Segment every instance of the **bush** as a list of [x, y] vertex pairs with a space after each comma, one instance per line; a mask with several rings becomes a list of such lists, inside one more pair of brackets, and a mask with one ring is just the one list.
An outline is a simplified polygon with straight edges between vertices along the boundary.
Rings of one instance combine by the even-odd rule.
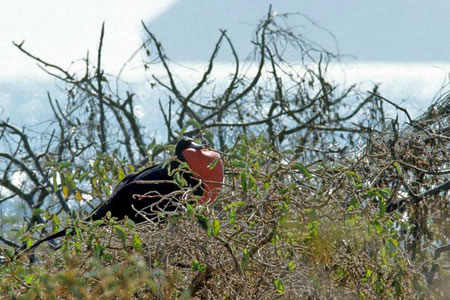
[[[180, 91], [162, 47], [154, 35], [146, 29], [150, 38], [143, 44], [150, 61], [160, 63], [166, 72], [168, 82], [154, 76], [155, 83], [167, 91], [168, 101], [159, 105], [167, 128], [167, 141], [172, 142], [184, 134], [202, 138], [222, 151], [227, 173], [222, 192], [215, 203], [207, 207], [183, 203], [183, 213], [169, 216], [165, 223], [136, 225], [128, 220], [119, 222], [113, 218], [88, 224], [77, 221], [85, 216], [84, 206], [94, 207], [97, 202], [107, 198], [113, 186], [128, 173], [162, 159], [174, 151], [173, 147], [146, 138], [134, 112], [134, 96], [131, 92], [121, 95], [114, 93], [113, 80], [103, 73], [99, 56], [94, 73], [88, 66], [84, 75], [72, 74], [27, 52], [21, 43], [18, 48], [44, 65], [49, 72], [67, 84], [67, 100], [64, 105], [48, 96], [54, 116], [52, 125], [38, 137], [6, 121], [0, 123], [3, 147], [12, 151], [0, 153], [3, 174], [0, 185], [14, 194], [30, 211], [30, 221], [17, 232], [10, 232], [0, 239], [10, 247], [19, 247], [50, 231], [73, 225], [77, 234], [66, 237], [59, 251], [41, 246], [36, 254], [40, 263], [28, 264], [25, 258], [13, 261], [11, 248], [1, 249], [5, 261], [0, 267], [0, 290], [4, 296], [20, 299], [75, 298], [79, 299], [102, 298], [221, 298], [270, 299], [281, 297], [296, 299], [379, 299], [446, 298], [450, 293], [445, 283], [449, 278], [445, 260], [449, 250], [448, 201], [449, 98], [446, 93], [432, 104], [425, 114], [413, 120], [406, 111], [376, 91], [361, 93], [354, 88], [341, 89], [326, 80], [325, 70], [333, 55], [304, 41], [300, 35], [276, 22], [289, 16], [268, 14], [256, 31], [254, 65], [257, 74], [252, 77], [242, 73], [230, 39], [222, 32], [202, 79], [187, 94]], [[236, 59], [236, 69], [227, 88], [208, 97], [193, 99], [202, 91], [207, 92], [217, 51], [225, 42]], [[278, 50], [281, 45], [296, 49], [302, 58], [302, 73], [284, 59]], [[403, 125], [384, 116], [384, 104], [406, 113], [407, 120]], [[10, 179], [18, 172], [25, 173], [28, 182], [16, 187]]]

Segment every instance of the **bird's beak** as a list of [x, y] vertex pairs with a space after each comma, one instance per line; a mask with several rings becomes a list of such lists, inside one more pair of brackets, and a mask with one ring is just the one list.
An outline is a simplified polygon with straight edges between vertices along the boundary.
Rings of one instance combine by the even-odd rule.
[[192, 142], [189, 147], [190, 148], [197, 149], [195, 150], [200, 150], [205, 148], [203, 145], [195, 143], [196, 142]]

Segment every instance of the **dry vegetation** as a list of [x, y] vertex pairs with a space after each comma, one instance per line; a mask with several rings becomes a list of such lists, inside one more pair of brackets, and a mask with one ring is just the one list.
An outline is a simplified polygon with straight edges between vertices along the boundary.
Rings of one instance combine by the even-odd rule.
[[[2, 235], [4, 263], [0, 267], [0, 290], [6, 299], [191, 299], [449, 299], [450, 243], [449, 184], [450, 97], [444, 92], [422, 116], [412, 120], [405, 110], [373, 91], [362, 94], [353, 87], [342, 90], [325, 79], [326, 67], [334, 55], [308, 43], [269, 13], [256, 31], [254, 61], [257, 72], [252, 78], [242, 72], [231, 40], [222, 32], [202, 80], [186, 95], [180, 91], [162, 47], [152, 32], [142, 48], [148, 50], [148, 64], [161, 64], [168, 74], [165, 79], [154, 77], [155, 82], [167, 91], [168, 102], [159, 104], [168, 129], [168, 143], [185, 134], [204, 138], [223, 152], [227, 173], [223, 190], [216, 203], [207, 207], [180, 205], [180, 214], [170, 216], [164, 223], [136, 225], [129, 221], [104, 220], [105, 225], [77, 223], [79, 213], [67, 204], [68, 199], [105, 198], [113, 185], [127, 173], [174, 149], [148, 140], [134, 115], [134, 95], [114, 95], [108, 77], [101, 72], [99, 49], [97, 65], [93, 67], [86, 58], [86, 73], [80, 77], [28, 53], [20, 44], [18, 48], [41, 63], [46, 71], [67, 83], [68, 98], [64, 105], [48, 96], [55, 120], [49, 132], [43, 132], [39, 144], [30, 133], [7, 122], [0, 123], [2, 143], [8, 151], [3, 152], [1, 186], [15, 193], [34, 213], [19, 233]], [[60, 250], [54, 251], [47, 246], [39, 247], [35, 254], [39, 262], [30, 264], [25, 257], [15, 261], [10, 258], [14, 247], [69, 224], [76, 225], [76, 234], [65, 239]], [[222, 42], [227, 44], [236, 60], [236, 71], [225, 89], [202, 99], [195, 96], [212, 85], [209, 76]], [[302, 62], [295, 65], [284, 60], [282, 54], [289, 46], [299, 52]], [[29, 175], [28, 185], [15, 187], [10, 179], [17, 170]], [[386, 117], [385, 107], [396, 108], [407, 120], [402, 124]], [[62, 179], [59, 185], [53, 179], [58, 175]], [[278, 15], [284, 22], [288, 15]]]

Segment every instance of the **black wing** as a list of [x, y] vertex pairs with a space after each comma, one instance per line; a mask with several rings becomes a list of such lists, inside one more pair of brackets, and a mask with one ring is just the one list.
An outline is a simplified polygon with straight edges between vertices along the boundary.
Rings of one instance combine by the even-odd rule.
[[[176, 199], [179, 194], [172, 197], [163, 197], [180, 190], [179, 186], [174, 183], [172, 177], [168, 174], [168, 169], [161, 164], [147, 168], [140, 172], [131, 174], [127, 176], [117, 185], [109, 199], [98, 206], [85, 221], [97, 220], [105, 217], [107, 212], [110, 211], [112, 216], [122, 220], [126, 215], [135, 222], [138, 223], [154, 218], [159, 212], [168, 211], [174, 211], [178, 209], [178, 204]], [[42, 243], [60, 237], [65, 236], [69, 227], [38, 241], [27, 250], [25, 245], [17, 251], [20, 255], [33, 249]], [[185, 174], [185, 178], [190, 186], [194, 186], [198, 183], [197, 179], [192, 178], [189, 174]], [[178, 167], [178, 163], [173, 161], [170, 165], [171, 169]], [[203, 192], [201, 189], [196, 189], [195, 194], [199, 195]], [[147, 195], [144, 197], [139, 197], [143, 195]], [[140, 215], [137, 211], [141, 211]], [[72, 234], [76, 231], [71, 231]]]
[[[148, 168], [136, 174], [131, 174], [123, 179], [114, 190], [109, 199], [100, 205], [86, 220], [97, 220], [105, 217], [107, 212], [111, 211], [111, 216], [122, 219], [126, 216], [137, 223], [147, 221], [143, 214], [150, 219], [156, 216], [159, 211], [174, 211], [178, 206], [176, 201], [170, 201], [170, 197], [161, 200], [162, 196], [168, 195], [179, 190], [179, 187], [173, 182], [173, 178], [168, 173], [168, 169], [161, 164]], [[171, 168], [176, 167], [175, 162], [172, 162]]]

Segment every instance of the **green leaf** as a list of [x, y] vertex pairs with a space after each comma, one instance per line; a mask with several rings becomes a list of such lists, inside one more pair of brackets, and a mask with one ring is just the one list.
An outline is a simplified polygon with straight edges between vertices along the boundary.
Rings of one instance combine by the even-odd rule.
[[219, 161], [219, 159], [217, 158], [213, 160], [207, 167], [208, 169], [213, 170], [217, 165]]
[[275, 288], [278, 293], [282, 295], [285, 293], [285, 289], [283, 281], [279, 279], [274, 279], [273, 283], [274, 283]]
[[203, 132], [203, 137], [207, 140], [208, 144], [212, 147], [214, 147], [214, 135], [210, 130], [206, 129]]
[[32, 214], [33, 212], [33, 216], [38, 216], [46, 211], [42, 210], [43, 209], [33, 209]]
[[387, 254], [386, 247], [384, 245], [380, 248], [379, 253], [379, 254], [382, 260], [384, 265], [387, 266], [388, 264]]
[[30, 275], [26, 276], [25, 281], [25, 283], [30, 284], [32, 283], [34, 278], [34, 274], [28, 274]]
[[72, 163], [70, 162], [60, 162], [58, 165], [58, 167], [62, 169], [62, 168], [71, 167], [72, 165]]
[[382, 197], [378, 197], [379, 199], [379, 214], [378, 212], [379, 217], [383, 217], [386, 211], [386, 200]]
[[187, 214], [188, 217], [192, 217], [194, 214], [194, 209], [192, 205], [190, 204], [186, 204]]
[[252, 174], [248, 174], [249, 184], [248, 189], [251, 190], [256, 190], [256, 181], [254, 177], [253, 178]]
[[346, 172], [347, 178], [351, 179], [353, 181], [355, 178], [357, 182], [360, 182], [361, 180], [360, 176], [355, 172], [350, 170]]
[[232, 161], [232, 165], [233, 167], [242, 168], [246, 168], [247, 165], [244, 161], [240, 160], [234, 160]]
[[125, 179], [125, 173], [123, 169], [121, 168], [118, 169], [118, 173], [117, 177], [120, 182], [124, 177]]
[[95, 243], [94, 246], [94, 256], [98, 259], [100, 259], [102, 257], [103, 253], [105, 247], [98, 243]]
[[367, 196], [372, 197], [378, 194], [378, 190], [374, 188], [371, 188], [366, 194]]
[[384, 227], [377, 221], [375, 221], [371, 224], [374, 226], [375, 230], [378, 233], [376, 234], [380, 234], [384, 232]]
[[7, 257], [12, 258], [13, 258], [14, 254], [14, 252], [6, 248], [2, 249], [7, 256]]
[[187, 186], [187, 183], [184, 177], [178, 172], [176, 172], [173, 177], [175, 182], [179, 187], [183, 187]]
[[288, 264], [288, 271], [294, 271], [296, 268], [296, 263], [293, 261], [289, 261]]
[[80, 229], [77, 227], [75, 227], [75, 231], [76, 235], [77, 236], [79, 240], [83, 240], [83, 239]]
[[240, 207], [245, 205], [245, 202], [243, 201], [236, 201], [226, 206], [224, 209], [227, 210], [234, 208]]
[[381, 295], [382, 294], [384, 293], [384, 284], [379, 280], [378, 279], [375, 283], [375, 289], [376, 293]]
[[186, 122], [184, 127], [186, 127], [186, 128], [190, 126], [191, 126], [195, 129], [201, 128], [201, 124], [198, 122], [192, 119], [191, 119]]
[[200, 263], [198, 260], [194, 259], [192, 262], [192, 269], [195, 271], [201, 272], [205, 272], [206, 271], [206, 267], [205, 265]]
[[53, 233], [55, 233], [59, 231], [59, 219], [56, 214], [53, 214], [52, 217], [52, 221], [54, 225], [53, 228]]
[[242, 156], [246, 156], [248, 153], [249, 148], [247, 144], [248, 143], [241, 143], [239, 146], [239, 152]]
[[399, 243], [396, 239], [392, 238], [390, 238], [389, 241], [394, 247], [398, 247]]
[[287, 193], [291, 190], [289, 187], [283, 187], [278, 191], [283, 195]]
[[74, 244], [75, 250], [77, 254], [81, 254], [82, 250], [81, 246], [79, 242], [75, 242]]
[[134, 233], [132, 239], [134, 249], [139, 250], [142, 248], [142, 242], [138, 234], [136, 233]]
[[45, 228], [46, 228], [46, 224], [38, 224], [34, 226], [35, 231], [39, 231]]
[[397, 251], [398, 241], [392, 238], [391, 238], [385, 241], [385, 247], [388, 255], [392, 258], [396, 256]]
[[241, 185], [244, 192], [245, 194], [247, 191], [247, 181], [246, 174], [245, 172], [241, 172], [240, 177], [241, 181]]
[[83, 201], [82, 200], [82, 196], [80, 191], [77, 191], [75, 194], [75, 199], [79, 202]]
[[203, 215], [198, 215], [196, 216], [197, 220], [204, 230], [208, 231], [208, 218]]
[[91, 223], [91, 226], [98, 227], [104, 224], [104, 221], [100, 219], [101, 220], [97, 220]]
[[256, 172], [258, 172], [260, 168], [259, 169], [259, 164], [258, 160], [256, 160], [253, 166], [253, 170]]
[[118, 237], [121, 241], [123, 245], [125, 245], [126, 239], [126, 233], [123, 227], [119, 225], [114, 225], [114, 227], [113, 227]]
[[247, 248], [244, 248], [243, 251], [242, 264], [244, 268], [249, 264], [250, 258], [250, 254]]
[[400, 164], [397, 162], [393, 162], [393, 165], [397, 172], [401, 177], [402, 174], [402, 170]]
[[392, 192], [391, 189], [387, 188], [383, 188], [379, 190], [381, 195], [383, 195], [383, 197], [387, 198], [392, 196]]
[[352, 197], [352, 199], [348, 208], [347, 211], [352, 211], [359, 208], [360, 205], [358, 199], [356, 197]]
[[213, 222], [212, 230], [212, 234], [215, 238], [216, 237], [219, 235], [220, 229], [220, 222], [216, 219], [214, 219]]
[[156, 144], [156, 140], [154, 138], [151, 143], [147, 146], [147, 149], [150, 150], [154, 148]]
[[158, 144], [156, 145], [155, 146], [152, 151], [152, 160], [159, 154], [165, 150], [167, 146]]
[[85, 172], [84, 173], [80, 175], [79, 179], [78, 179], [80, 182], [84, 180], [90, 173], [89, 171]]
[[63, 194], [66, 200], [67, 199], [69, 198], [69, 189], [67, 185], [64, 185], [62, 191]]
[[302, 172], [303, 174], [306, 178], [310, 178], [311, 177], [311, 173], [310, 172], [302, 163], [298, 162], [297, 161], [294, 165], [294, 168]]
[[99, 167], [101, 160], [100, 162], [100, 157], [99, 157], [94, 161], [93, 168], [94, 170], [98, 171]]
[[343, 278], [345, 275], [345, 271], [342, 267], [338, 267], [337, 271], [336, 269], [336, 274], [339, 278]]
[[132, 220], [127, 217], [125, 220], [124, 224], [126, 228], [130, 229], [130, 230], [135, 228], [136, 227], [136, 223]]
[[231, 209], [229, 215], [229, 220], [230, 224], [234, 224], [235, 223], [235, 219], [236, 211], [235, 209]]
[[311, 221], [307, 224], [309, 235], [310, 233], [311, 237], [317, 237], [318, 235], [317, 221]]

